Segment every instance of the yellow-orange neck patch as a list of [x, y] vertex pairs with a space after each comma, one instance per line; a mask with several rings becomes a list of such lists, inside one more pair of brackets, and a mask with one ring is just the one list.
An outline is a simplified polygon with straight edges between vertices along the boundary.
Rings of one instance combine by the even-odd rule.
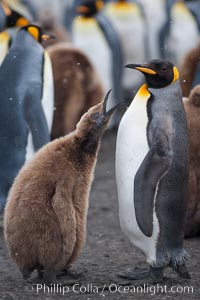
[[137, 96], [138, 96], [142, 97], [146, 99], [149, 98], [150, 94], [150, 92], [149, 92], [146, 84], [143, 84], [140, 88], [138, 92], [137, 91]]

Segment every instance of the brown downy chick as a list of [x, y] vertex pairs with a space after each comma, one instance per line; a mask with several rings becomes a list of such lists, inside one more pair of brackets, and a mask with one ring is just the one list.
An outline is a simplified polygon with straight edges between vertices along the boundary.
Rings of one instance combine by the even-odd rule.
[[190, 152], [190, 161], [189, 168], [190, 166], [189, 173], [190, 174], [189, 181], [189, 198], [188, 205], [187, 222], [185, 232], [185, 237], [191, 237], [200, 235], [200, 85], [197, 85], [191, 92], [188, 99], [184, 99], [184, 105], [186, 113], [187, 121], [188, 125], [190, 146], [189, 148]]
[[101, 138], [108, 124], [109, 119], [116, 108], [119, 104], [110, 110], [106, 112], [106, 105], [109, 93], [108, 92], [104, 101], [91, 108], [80, 120], [75, 131], [66, 136], [51, 142], [38, 151], [32, 160], [23, 167], [16, 179], [10, 191], [5, 211], [4, 228], [5, 232], [5, 240], [12, 258], [19, 268], [25, 279], [29, 277], [31, 272], [36, 268], [39, 272], [44, 271], [44, 277], [46, 281], [51, 282], [55, 279], [56, 273], [64, 269], [69, 268], [78, 256], [84, 244], [86, 235], [86, 222], [88, 207], [88, 200], [99, 148]]
[[59, 43], [52, 46], [47, 49], [51, 59], [54, 78], [54, 87], [55, 107], [51, 137], [54, 139], [65, 135], [74, 130], [79, 119], [90, 107], [96, 105], [103, 96], [103, 87], [93, 66], [85, 54], [77, 48], [68, 43]]
[[183, 60], [180, 69], [180, 81], [184, 97], [188, 97], [192, 87], [193, 82], [195, 78], [195, 76], [199, 62], [200, 62], [200, 41], [196, 48], [194, 48], [189, 51]]

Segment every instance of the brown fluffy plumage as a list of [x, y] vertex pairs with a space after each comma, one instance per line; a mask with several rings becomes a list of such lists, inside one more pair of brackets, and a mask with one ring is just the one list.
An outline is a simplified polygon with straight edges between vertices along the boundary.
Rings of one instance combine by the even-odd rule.
[[82, 114], [86, 112], [90, 107], [97, 104], [103, 98], [103, 89], [98, 77], [93, 67], [87, 57], [78, 49], [67, 43], [60, 43], [48, 48], [48, 51], [51, 58], [54, 78], [55, 98], [55, 108], [52, 132], [52, 139], [65, 135], [75, 129], [75, 126]]
[[191, 92], [188, 99], [184, 100], [184, 105], [186, 113], [188, 125], [190, 144], [190, 179], [189, 186], [190, 188], [189, 193], [188, 212], [187, 223], [185, 233], [185, 237], [190, 237], [200, 235], [200, 85], [197, 85]]
[[192, 84], [195, 78], [195, 76], [199, 62], [200, 62], [200, 41], [196, 48], [191, 49], [185, 57], [181, 65], [180, 70], [180, 80], [183, 93], [184, 98], [185, 97], [188, 97], [192, 87]]
[[15, 180], [9, 194], [5, 212], [4, 226], [5, 234], [5, 240], [10, 251], [11, 256], [18, 266], [25, 278], [29, 277], [31, 272], [35, 269], [39, 271], [44, 270], [44, 276], [49, 281], [53, 280], [55, 273], [70, 266], [78, 256], [85, 240], [86, 232], [86, 221], [88, 206], [88, 199], [101, 138], [107, 126], [108, 121], [113, 111], [106, 112], [105, 107], [100, 103], [89, 110], [81, 119], [74, 132], [66, 136], [49, 143], [36, 153], [33, 159], [24, 166]]

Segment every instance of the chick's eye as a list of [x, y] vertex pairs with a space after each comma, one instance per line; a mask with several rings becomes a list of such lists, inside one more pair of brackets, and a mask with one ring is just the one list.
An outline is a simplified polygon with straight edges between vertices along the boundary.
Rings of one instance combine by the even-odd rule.
[[100, 113], [93, 113], [91, 116], [92, 121], [93, 120], [96, 120], [98, 118], [99, 114]]

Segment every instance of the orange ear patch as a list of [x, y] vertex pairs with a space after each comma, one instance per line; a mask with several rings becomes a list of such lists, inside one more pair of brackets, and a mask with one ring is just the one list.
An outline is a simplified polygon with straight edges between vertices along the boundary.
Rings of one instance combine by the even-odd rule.
[[29, 21], [25, 18], [22, 17], [18, 19], [16, 23], [17, 28], [18, 27], [22, 27], [25, 26], [29, 24]]
[[34, 37], [36, 41], [39, 41], [39, 32], [38, 28], [33, 26], [29, 26], [28, 29], [27, 29], [30, 34]]
[[96, 3], [96, 7], [98, 11], [99, 11], [103, 8], [104, 4], [102, 0], [98, 0]]
[[173, 69], [174, 75], [173, 82], [175, 82], [179, 77], [179, 71], [178, 70], [174, 65]]

